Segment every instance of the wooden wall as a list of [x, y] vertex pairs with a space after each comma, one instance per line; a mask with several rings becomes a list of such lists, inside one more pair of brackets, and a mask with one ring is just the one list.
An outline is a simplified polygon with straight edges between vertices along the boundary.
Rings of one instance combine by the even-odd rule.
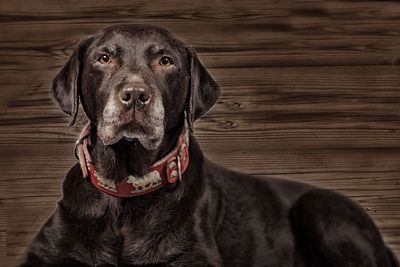
[[1, 266], [13, 266], [26, 246], [55, 207], [56, 201], [60, 198], [63, 175], [76, 162], [73, 156], [73, 143], [85, 119], [81, 116], [77, 127], [66, 128], [68, 119], [55, 105], [49, 94], [51, 81], [79, 41], [107, 25], [119, 23], [149, 23], [164, 26], [197, 49], [202, 60], [222, 87], [223, 93], [217, 105], [196, 127], [196, 134], [209, 157], [230, 168], [261, 176], [273, 176], [308, 182], [338, 191], [354, 199], [372, 216], [390, 247], [400, 256], [400, 69], [400, 3], [388, 1], [266, 1], [259, 0], [201, 1], [146, 1], [88, 0], [76, 1], [54, 0], [15, 0], [0, 2], [0, 260]]

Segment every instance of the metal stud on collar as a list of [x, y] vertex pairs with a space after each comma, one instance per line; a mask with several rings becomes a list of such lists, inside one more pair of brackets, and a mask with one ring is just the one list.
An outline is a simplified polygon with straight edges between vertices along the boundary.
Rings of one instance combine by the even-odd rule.
[[180, 182], [182, 180], [181, 169], [180, 157], [179, 153], [180, 155], [180, 151], [176, 157], [177, 158], [177, 162], [178, 176]]

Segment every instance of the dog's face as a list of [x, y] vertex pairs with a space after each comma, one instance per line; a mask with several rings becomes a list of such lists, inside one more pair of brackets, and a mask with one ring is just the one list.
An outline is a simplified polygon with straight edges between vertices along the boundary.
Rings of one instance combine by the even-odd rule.
[[98, 130], [98, 135], [104, 145], [114, 144], [122, 138], [131, 139], [136, 139], [146, 148], [150, 150], [158, 147], [164, 137], [165, 125], [171, 125], [170, 120], [176, 117], [165, 117], [165, 113], [176, 114], [183, 108], [189, 83], [188, 63], [184, 46], [172, 38], [166, 32], [159, 30], [127, 27], [123, 27], [106, 29], [97, 35], [87, 49], [84, 64], [82, 84], [82, 101], [90, 119], [97, 122]]
[[108, 28], [82, 43], [54, 80], [53, 85], [54, 96], [64, 111], [72, 116], [72, 124], [76, 116], [78, 103], [80, 98], [87, 116], [97, 127], [97, 134], [104, 145], [112, 145], [122, 139], [132, 140], [137, 139], [146, 150], [156, 150], [162, 142], [166, 131], [176, 126], [182, 118], [186, 108], [191, 123], [205, 113], [216, 101], [219, 95], [219, 89], [216, 83], [201, 64], [195, 52], [176, 39], [167, 31], [161, 28], [150, 26], [121, 25]]

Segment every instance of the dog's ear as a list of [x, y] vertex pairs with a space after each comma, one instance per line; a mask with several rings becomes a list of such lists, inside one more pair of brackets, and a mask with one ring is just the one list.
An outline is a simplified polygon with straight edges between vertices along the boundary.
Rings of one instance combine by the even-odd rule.
[[58, 102], [59, 106], [63, 111], [71, 116], [69, 126], [72, 126], [75, 122], [78, 111], [79, 102], [80, 86], [80, 78], [82, 67], [82, 59], [87, 47], [91, 41], [91, 39], [88, 39], [81, 42], [67, 62], [62, 68], [53, 80], [52, 91], [54, 99]]
[[193, 48], [187, 48], [188, 59], [190, 68], [190, 88], [188, 97], [187, 114], [188, 118], [187, 118], [190, 130], [193, 131], [194, 123], [197, 119], [204, 115], [214, 105], [218, 99], [220, 95], [220, 89], [217, 83], [202, 64], [199, 59], [196, 52]]

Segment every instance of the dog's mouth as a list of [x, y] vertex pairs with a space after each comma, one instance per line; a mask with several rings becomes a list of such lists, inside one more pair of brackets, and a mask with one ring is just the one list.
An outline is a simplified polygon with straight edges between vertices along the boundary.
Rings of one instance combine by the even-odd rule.
[[152, 150], [157, 149], [161, 142], [163, 137], [163, 133], [156, 127], [149, 127], [140, 123], [136, 121], [132, 121], [125, 123], [115, 121], [111, 123], [100, 122], [98, 126], [98, 135], [103, 144], [107, 146], [113, 145], [122, 140], [129, 141], [129, 142], [138, 141], [144, 148], [148, 150]]
[[139, 141], [138, 140], [137, 138], [133, 138], [125, 137], [125, 136], [121, 139], [129, 142]]

